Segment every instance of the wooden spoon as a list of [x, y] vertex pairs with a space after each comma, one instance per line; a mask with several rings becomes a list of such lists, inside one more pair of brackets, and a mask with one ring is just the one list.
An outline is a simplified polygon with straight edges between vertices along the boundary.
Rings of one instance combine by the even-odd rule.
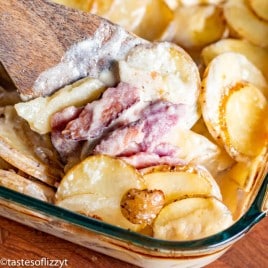
[[9, 76], [20, 93], [22, 98], [27, 99], [50, 94], [57, 89], [69, 83], [89, 75], [95, 77], [99, 77], [101, 72], [110, 68], [115, 60], [122, 58], [128, 51], [132, 47], [145, 41], [127, 32], [120, 27], [111, 23], [104, 19], [92, 14], [83, 12], [56, 4], [46, 0], [0, 0], [0, 61], [5, 70], [0, 71], [0, 84], [6, 84]]

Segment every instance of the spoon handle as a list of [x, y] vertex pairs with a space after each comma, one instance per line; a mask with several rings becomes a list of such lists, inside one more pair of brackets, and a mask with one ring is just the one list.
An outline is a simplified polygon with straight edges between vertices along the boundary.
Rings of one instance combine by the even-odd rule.
[[[65, 52], [72, 44], [92, 35], [98, 28], [103, 19], [91, 14], [72, 9], [44, 0], [0, 0], [0, 61], [2, 66], [9, 75], [20, 92], [26, 92], [32, 88], [34, 82], [40, 73], [59, 62]], [[3, 69], [0, 74], [4, 74]]]

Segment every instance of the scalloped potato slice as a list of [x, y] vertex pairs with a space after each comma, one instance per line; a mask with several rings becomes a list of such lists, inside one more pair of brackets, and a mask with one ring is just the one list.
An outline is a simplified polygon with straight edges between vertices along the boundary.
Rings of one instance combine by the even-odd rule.
[[126, 60], [119, 62], [119, 72], [121, 81], [135, 86], [141, 90], [141, 101], [154, 101], [159, 99], [163, 99], [175, 103], [179, 103], [187, 105], [188, 112], [184, 121], [185, 126], [189, 128], [195, 123], [200, 116], [200, 113], [198, 105], [198, 99], [200, 91], [200, 78], [197, 66], [186, 52], [176, 45], [166, 42], [161, 42], [157, 43], [152, 43], [144, 45], [139, 45], [132, 49], [128, 54]]
[[[206, 70], [204, 78], [202, 82], [203, 90], [201, 98], [203, 117], [209, 131], [216, 141], [220, 142], [225, 148], [228, 153], [237, 160], [244, 160], [244, 154], [250, 157], [257, 154], [264, 140], [258, 142], [258, 149], [254, 150], [255, 145], [251, 142], [248, 149], [246, 148], [239, 147], [240, 141], [243, 143], [252, 141], [253, 139], [264, 135], [263, 131], [259, 134], [256, 133], [261, 127], [253, 121], [256, 119], [260, 120], [260, 116], [265, 114], [266, 101], [260, 90], [268, 97], [268, 90], [267, 83], [261, 72], [242, 55], [237, 53], [227, 52], [218, 56], [210, 62]], [[247, 88], [246, 84], [254, 90], [257, 94], [252, 100], [248, 100], [249, 96], [252, 99], [251, 90], [239, 90], [239, 89]], [[250, 117], [250, 112], [245, 109], [253, 109], [252, 117]], [[251, 124], [248, 129], [246, 120], [250, 120]], [[246, 129], [246, 133], [237, 134], [243, 131]], [[244, 120], [243, 124], [237, 120]], [[240, 99], [237, 95], [242, 94]], [[254, 100], [256, 96], [257, 105]], [[237, 94], [230, 94], [235, 91]], [[229, 137], [231, 132], [232, 138]], [[231, 96], [230, 101], [228, 96]], [[249, 150], [250, 147], [253, 151]], [[253, 85], [248, 85], [249, 83]], [[225, 121], [226, 114], [227, 116]]]
[[187, 49], [198, 49], [218, 40], [222, 37], [224, 33], [226, 28], [225, 21], [223, 17], [222, 9], [217, 6], [213, 5], [191, 5], [177, 8], [174, 14], [174, 19], [170, 23], [163, 34], [161, 40], [171, 41]]
[[7, 106], [4, 108], [0, 109], [0, 157], [13, 166], [26, 173], [50, 185], [54, 185], [57, 180], [59, 179], [62, 174], [61, 166], [59, 163], [58, 157], [50, 142], [49, 138], [46, 136], [42, 136], [32, 131], [26, 122], [17, 115], [15, 109], [11, 106]]
[[260, 154], [250, 161], [246, 162], [239, 162], [234, 165], [230, 170], [228, 170], [225, 176], [232, 180], [237, 184], [239, 188], [245, 190], [243, 191], [249, 192], [254, 184], [259, 178], [263, 178], [265, 176], [265, 172], [267, 172], [268, 151], [268, 147], [264, 147], [260, 153]]
[[57, 190], [56, 197], [57, 201], [76, 195], [87, 194], [96, 194], [102, 197], [112, 198], [117, 201], [120, 209], [120, 202], [123, 195], [131, 188], [142, 189], [144, 188], [144, 183], [141, 176], [136, 169], [121, 160], [103, 155], [98, 155], [94, 156], [90, 156], [72, 168], [65, 174]]
[[55, 191], [51, 188], [37, 181], [32, 181], [34, 180], [27, 179], [11, 171], [4, 170], [0, 169], [0, 185], [13, 190], [47, 202], [52, 202], [54, 199]]
[[251, 157], [257, 156], [268, 142], [268, 133], [264, 126], [263, 121], [267, 120], [268, 110], [268, 104], [266, 99], [259, 89], [250, 84], [236, 84], [224, 101], [226, 103], [221, 106], [220, 117], [222, 128], [221, 138], [223, 138], [226, 148], [230, 155], [237, 157], [245, 155]]
[[[219, 180], [219, 186], [220, 186], [223, 198], [223, 202], [229, 209], [232, 213], [234, 221], [235, 220], [239, 219], [248, 209], [252, 201], [252, 197], [254, 197], [257, 189], [259, 189], [259, 185], [262, 183], [268, 170], [268, 147], [266, 147], [257, 157], [250, 162], [245, 163], [239, 162], [226, 172], [223, 172]], [[252, 192], [249, 194], [250, 190]]]
[[201, 51], [201, 56], [205, 65], [208, 65], [211, 60], [220, 54], [227, 52], [236, 52], [242, 54], [247, 57], [247, 59], [251, 61], [260, 71], [262, 71], [263, 75], [268, 79], [268, 50], [257, 46], [248, 42], [244, 40], [232, 39], [223, 39], [206, 47]]
[[241, 37], [259, 46], [264, 47], [268, 47], [268, 22], [261, 19], [257, 17], [254, 13], [249, 7], [246, 2], [246, 0], [236, 0], [234, 1], [228, 1], [224, 6], [224, 15], [227, 22], [233, 31]]
[[120, 25], [129, 31], [135, 32], [136, 28], [138, 27], [142, 20], [146, 12], [146, 7], [151, 0], [135, 0], [137, 1], [129, 0], [117, 0], [109, 1], [106, 3], [103, 1], [95, 0], [93, 3], [91, 12], [95, 13], [115, 23]]
[[216, 182], [207, 170], [203, 168], [196, 166], [192, 166], [177, 166], [172, 168], [167, 166], [159, 166], [143, 170], [146, 187], [150, 190], [160, 190], [164, 193], [165, 197], [165, 203], [167, 204], [179, 199], [185, 198], [187, 196], [204, 195], [209, 196], [213, 196], [220, 200], [222, 198], [220, 190]]
[[15, 108], [18, 114], [28, 122], [32, 130], [36, 131], [40, 134], [45, 134], [51, 131], [50, 123], [50, 119], [53, 114], [67, 107], [72, 106], [81, 106], [98, 98], [105, 89], [104, 85], [100, 80], [90, 78], [86, 78], [64, 87], [56, 92], [50, 96], [44, 97], [39, 97], [29, 101], [25, 102], [21, 102], [15, 105]]
[[268, 21], [268, 1], [264, 0], [248, 0], [249, 4], [252, 9], [260, 18], [265, 20]]
[[154, 222], [153, 227], [153, 235], [155, 238], [167, 240], [190, 240], [203, 238], [217, 233], [229, 227], [233, 222], [231, 213], [223, 203], [215, 198], [209, 197], [193, 197], [191, 198], [186, 198], [172, 203], [164, 207], [160, 212]]
[[[173, 13], [165, 2], [164, 0], [150, 0], [146, 7], [145, 13], [143, 17], [141, 22], [135, 30], [134, 33], [141, 37], [151, 41], [158, 40], [161, 36], [167, 26], [173, 18]], [[131, 2], [137, 2], [135, 1], [131, 0], [133, 1]]]
[[109, 223], [133, 230], [141, 229], [144, 226], [137, 224], [133, 224], [124, 217], [121, 211], [121, 200], [127, 191], [133, 188], [136, 189], [144, 189], [144, 182], [140, 174], [131, 166], [121, 160], [103, 155], [98, 155], [94, 156], [90, 156], [69, 170], [65, 175], [59, 185], [56, 195], [56, 204], [74, 211], [101, 219]]
[[96, 193], [89, 193], [87, 194], [81, 194], [70, 196], [62, 200], [56, 202], [56, 205], [75, 212], [83, 214], [87, 216], [95, 218], [103, 221], [117, 226], [135, 231], [139, 231], [143, 226], [139, 224], [134, 224], [129, 221], [125, 218], [121, 212], [120, 207], [116, 198], [104, 196], [100, 195]]
[[211, 141], [202, 133], [201, 135], [191, 130], [177, 128], [176, 130], [169, 133], [166, 138], [166, 141], [173, 145], [178, 147], [180, 150], [178, 157], [188, 163], [195, 165], [199, 165], [203, 166], [211, 173], [214, 178], [216, 178], [218, 174], [227, 169], [234, 164], [234, 160], [230, 157], [226, 151]]

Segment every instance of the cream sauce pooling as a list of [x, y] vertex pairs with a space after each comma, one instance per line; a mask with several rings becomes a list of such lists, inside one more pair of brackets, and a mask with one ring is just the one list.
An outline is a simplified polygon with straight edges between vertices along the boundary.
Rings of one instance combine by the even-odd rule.
[[[64, 55], [60, 63], [40, 74], [34, 84], [32, 97], [49, 95], [58, 89], [79, 79], [87, 76], [100, 79], [105, 84], [108, 86], [112, 86], [117, 82], [117, 78], [111, 73], [116, 61], [122, 60], [131, 48], [139, 44], [148, 42], [140, 38], [131, 35], [121, 27], [106, 22], [102, 22], [94, 35], [73, 45]], [[29, 96], [23, 96], [21, 97], [29, 98]]]

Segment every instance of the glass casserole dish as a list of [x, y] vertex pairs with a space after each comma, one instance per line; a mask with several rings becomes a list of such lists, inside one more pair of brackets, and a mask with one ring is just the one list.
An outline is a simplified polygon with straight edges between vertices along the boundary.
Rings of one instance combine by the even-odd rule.
[[68, 240], [106, 254], [143, 267], [199, 267], [208, 264], [223, 254], [233, 243], [239, 239], [259, 221], [267, 214], [267, 154], [266, 152], [261, 169], [257, 170], [249, 192], [241, 190], [236, 192], [239, 187], [231, 190], [230, 198], [227, 202], [232, 209], [236, 219], [234, 224], [227, 229], [221, 232], [203, 239], [182, 242], [162, 240], [150, 237], [120, 228], [106, 223], [93, 218], [89, 218], [50, 204], [32, 198], [2, 187], [0, 189], [0, 214], [6, 217]]
[[144, 267], [201, 267], [214, 261], [227, 251], [236, 241], [240, 239], [256, 224], [267, 215], [268, 207], [268, 175], [259, 184], [255, 186], [254, 194], [249, 197], [248, 202], [248, 209], [242, 217], [229, 228], [219, 233], [203, 239], [185, 242], [167, 241], [160, 240], [113, 226], [95, 219], [86, 217], [36, 199], [26, 196], [3, 187], [0, 187], [0, 215], [45, 232], [105, 254], [139, 266]]

